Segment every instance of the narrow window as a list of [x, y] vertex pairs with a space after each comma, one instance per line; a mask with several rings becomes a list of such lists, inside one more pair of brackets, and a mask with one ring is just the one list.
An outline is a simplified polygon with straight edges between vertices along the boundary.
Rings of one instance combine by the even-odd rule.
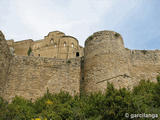
[[74, 45], [73, 42], [71, 46], [73, 49]]
[[40, 54], [37, 55], [40, 57]]
[[51, 44], [55, 43], [54, 42], [52, 37], [51, 40]]
[[54, 44], [54, 47], [57, 47], [57, 44]]
[[76, 57], [79, 57], [79, 52], [76, 52]]
[[66, 46], [66, 42], [64, 42], [64, 48]]

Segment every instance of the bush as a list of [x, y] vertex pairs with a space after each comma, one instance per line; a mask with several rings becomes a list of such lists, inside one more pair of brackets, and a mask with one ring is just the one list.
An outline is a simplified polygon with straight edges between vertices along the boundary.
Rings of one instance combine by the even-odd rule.
[[6, 118], [7, 109], [7, 105], [8, 105], [7, 101], [6, 101], [2, 98], [0, 96], [0, 120], [2, 120]]
[[30, 46], [27, 53], [29, 57], [32, 51], [31, 47]]
[[24, 98], [18, 97], [17, 96], [13, 99], [12, 103], [11, 103], [7, 106], [6, 119], [9, 120], [23, 120], [21, 119], [25, 120], [28, 120], [34, 117], [35, 115], [35, 110], [32, 102], [28, 100], [22, 99]]
[[[160, 114], [160, 86], [159, 82], [155, 83], [148, 81], [141, 80], [138, 86], [134, 87], [132, 91], [130, 91], [124, 88], [120, 89], [119, 90], [115, 89], [113, 85], [108, 83], [108, 86], [105, 93], [103, 94], [100, 92], [94, 93], [88, 94], [90, 95], [83, 94], [83, 96], [78, 96], [78, 95], [73, 97], [68, 94], [70, 93], [62, 92], [58, 94], [51, 94], [49, 91], [42, 97], [33, 102], [20, 97], [15, 97], [12, 102], [8, 104], [8, 103], [0, 97], [0, 119], [9, 120], [27, 120], [31, 119], [36, 120], [36, 119], [43, 120], [43, 119], [48, 120], [50, 119], [55, 120], [124, 120], [129, 118], [125, 118], [125, 113], [134, 114], [146, 113], [155, 114]], [[157, 81], [159, 81], [159, 77], [157, 77]]]
[[141, 52], [145, 55], [147, 52], [147, 50], [141, 50]]
[[119, 37], [121, 35], [119, 33], [115, 33], [115, 37]]

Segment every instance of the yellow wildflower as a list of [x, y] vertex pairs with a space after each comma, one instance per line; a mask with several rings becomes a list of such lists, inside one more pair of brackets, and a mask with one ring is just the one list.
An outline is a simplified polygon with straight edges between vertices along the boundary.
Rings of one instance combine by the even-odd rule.
[[42, 119], [38, 118], [33, 119], [33, 118], [30, 120], [40, 120]]
[[39, 118], [35, 118], [35, 120], [42, 120]]
[[48, 99], [46, 102], [46, 104], [50, 105], [54, 103], [52, 101]]

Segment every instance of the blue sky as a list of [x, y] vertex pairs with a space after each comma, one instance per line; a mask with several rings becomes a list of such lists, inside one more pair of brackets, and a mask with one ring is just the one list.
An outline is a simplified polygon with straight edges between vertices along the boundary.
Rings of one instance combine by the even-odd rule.
[[35, 40], [42, 39], [48, 32], [58, 30], [63, 32], [68, 35], [76, 37], [79, 41], [81, 45], [83, 45], [88, 36], [89, 36], [95, 32], [103, 30], [112, 30], [118, 32], [123, 36], [125, 47], [132, 49], [160, 49], [160, 6], [160, 0], [0, 0], [0, 30], [2, 30], [6, 37], [6, 39], [13, 39], [16, 41], [33, 38], [31, 39]]

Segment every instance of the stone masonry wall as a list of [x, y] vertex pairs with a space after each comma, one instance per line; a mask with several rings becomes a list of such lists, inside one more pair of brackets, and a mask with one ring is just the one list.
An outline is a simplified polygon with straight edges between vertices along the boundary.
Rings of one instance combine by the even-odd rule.
[[7, 43], [4, 36], [2, 32], [0, 30], [0, 97], [1, 95], [2, 94], [4, 89], [5, 89], [4, 86], [6, 83], [7, 81], [8, 83], [7, 79], [9, 71], [10, 61], [12, 57], [9, 50]]
[[[61, 32], [57, 31], [52, 31], [54, 32], [50, 32], [46, 37], [45, 35], [44, 39], [43, 39], [35, 41], [34, 41], [31, 39], [20, 41], [14, 42], [14, 40], [8, 40], [7, 43], [11, 50], [12, 48], [13, 50], [15, 55], [18, 56], [28, 56], [28, 50], [31, 48], [32, 51], [31, 56], [39, 56], [51, 58], [64, 59], [68, 59], [72, 58], [81, 57], [84, 55], [83, 52], [83, 47], [80, 46], [78, 40], [75, 38], [71, 36], [68, 36]], [[77, 55], [78, 53], [78, 57]]]
[[130, 63], [132, 66], [130, 68], [130, 76], [131, 74], [132, 78], [136, 78], [136, 83], [140, 82], [138, 81], [143, 79], [145, 80], [149, 80], [148, 79], [154, 82], [156, 82], [156, 76], [159, 75], [160, 71], [160, 50], [130, 50], [129, 59], [130, 57]]
[[[120, 84], [123, 84], [124, 87], [126, 85], [123, 83], [127, 83], [128, 79], [126, 79], [122, 77], [119, 75], [124, 75], [124, 74], [128, 75], [129, 73], [128, 69], [129, 67], [129, 60], [127, 54], [125, 54], [125, 50], [122, 37], [118, 33], [111, 31], [103, 31], [95, 33], [87, 39], [85, 43], [84, 62], [84, 89], [86, 92], [103, 91], [106, 89], [107, 85], [107, 79], [112, 78], [119, 76], [121, 77], [117, 78], [112, 80], [114, 81], [113, 82], [116, 87], [117, 88], [121, 86]], [[118, 83], [119, 79], [120, 78], [120, 83], [119, 81]]]
[[1, 31], [0, 34], [0, 96], [10, 101], [15, 95], [21, 96], [25, 98], [34, 100], [39, 97], [43, 96], [47, 89], [52, 93], [57, 93], [61, 91], [66, 91], [73, 95], [78, 94], [81, 92], [91, 92], [104, 91], [107, 86], [107, 82], [111, 82], [116, 88], [120, 88], [124, 87], [127, 88], [131, 88], [136, 85], [141, 79], [150, 80], [156, 83], [156, 77], [160, 72], [160, 50], [130, 50], [124, 47], [123, 40], [120, 34], [113, 31], [101, 31], [95, 33], [88, 38], [85, 43], [85, 49], [84, 56], [80, 56], [75, 58], [69, 59], [60, 59], [54, 58], [19, 56], [11, 56], [7, 43]]
[[115, 32], [111, 31], [101, 31], [95, 33], [88, 38], [85, 43], [84, 62], [84, 80], [81, 85], [84, 90], [86, 93], [91, 92], [103, 91], [105, 90], [107, 86], [107, 82], [112, 82], [116, 89], [117, 88], [121, 88], [123, 87], [131, 89], [136, 85], [138, 84], [140, 80], [144, 79], [145, 80], [150, 80], [154, 82], [156, 82], [156, 78], [158, 74], [159, 76], [160, 70], [160, 50], [130, 50], [124, 47], [123, 42], [121, 35]]
[[8, 82], [5, 87], [5, 90], [3, 96], [5, 99], [10, 100], [16, 95], [21, 96], [28, 99], [33, 99], [33, 100], [39, 97], [44, 95], [48, 88], [51, 93], [57, 93], [61, 91], [66, 91], [70, 93], [72, 95], [79, 94], [80, 84], [80, 60], [79, 58], [75, 59], [63, 60], [51, 58], [36, 57], [32, 57], [18, 56], [13, 58], [10, 73], [8, 77]]
[[28, 40], [21, 41], [15, 42], [14, 41], [14, 46], [13, 46], [15, 50], [15, 54], [18, 56], [28, 56], [28, 49], [32, 46], [33, 42], [34, 41], [30, 39]]

